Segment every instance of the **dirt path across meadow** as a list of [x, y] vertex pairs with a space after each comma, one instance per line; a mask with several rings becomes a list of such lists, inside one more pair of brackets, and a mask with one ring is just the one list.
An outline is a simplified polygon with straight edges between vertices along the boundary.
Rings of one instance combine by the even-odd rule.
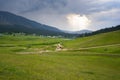
[[[35, 52], [19, 52], [16, 54], [39, 54], [51, 52], [56, 52], [65, 51], [78, 50], [88, 49], [97, 48], [105, 47], [114, 46], [120, 45], [120, 44], [113, 44], [111, 45], [107, 45], [101, 46], [89, 47], [85, 48], [73, 49], [65, 49], [57, 50], [51, 51], [53, 50], [42, 50]], [[120, 54], [104, 54], [106, 55], [116, 56], [120, 56]], [[103, 54], [99, 54], [101, 55], [103, 55]], [[96, 55], [96, 54], [92, 54], [95, 55]], [[89, 55], [90, 55], [90, 54], [89, 53]], [[97, 54], [97, 55], [98, 55], [98, 54]]]

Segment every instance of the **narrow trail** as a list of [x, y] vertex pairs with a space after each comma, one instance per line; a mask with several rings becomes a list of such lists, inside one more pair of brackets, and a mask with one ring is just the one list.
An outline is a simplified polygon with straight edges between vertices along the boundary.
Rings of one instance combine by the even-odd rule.
[[112, 44], [110, 45], [106, 45], [100, 46], [88, 47], [84, 48], [72, 49], [63, 49], [60, 51], [64, 51], [75, 50], [79, 50], [88, 49], [99, 48], [106, 47], [115, 46], [119, 46], [120, 44]]

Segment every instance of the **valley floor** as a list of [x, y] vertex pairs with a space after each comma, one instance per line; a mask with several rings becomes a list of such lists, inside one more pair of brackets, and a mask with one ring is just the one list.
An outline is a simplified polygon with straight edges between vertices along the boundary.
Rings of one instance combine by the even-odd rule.
[[[120, 78], [120, 47], [119, 43], [114, 45], [113, 44], [111, 45], [101, 46], [89, 47], [85, 48], [79, 47], [77, 48], [73, 46], [67, 47], [66, 42], [66, 40], [61, 38], [56, 39], [50, 38], [43, 38], [32, 36], [18, 36], [20, 37], [12, 36], [7, 36], [0, 37], [0, 80], [119, 80]], [[56, 44], [60, 43], [64, 46], [63, 50], [58, 51], [54, 50], [56, 49]], [[75, 45], [73, 44], [71, 43], [71, 45]]]

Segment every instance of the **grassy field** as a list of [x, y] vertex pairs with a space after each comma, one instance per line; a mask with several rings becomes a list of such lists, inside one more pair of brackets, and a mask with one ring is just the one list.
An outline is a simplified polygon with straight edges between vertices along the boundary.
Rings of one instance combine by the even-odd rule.
[[[106, 33], [93, 36], [89, 37], [75, 39], [73, 40], [69, 40], [61, 38], [44, 38], [36, 36], [14, 36], [8, 35], [0, 36], [0, 80], [119, 80], [120, 78], [120, 50], [120, 39], [119, 34], [120, 36], [120, 31], [116, 31], [114, 32]], [[65, 51], [55, 51], [56, 47], [56, 43], [57, 44], [60, 43], [65, 47], [63, 48], [68, 49]], [[48, 50], [48, 52], [42, 52], [41, 54], [41, 51], [45, 51]]]

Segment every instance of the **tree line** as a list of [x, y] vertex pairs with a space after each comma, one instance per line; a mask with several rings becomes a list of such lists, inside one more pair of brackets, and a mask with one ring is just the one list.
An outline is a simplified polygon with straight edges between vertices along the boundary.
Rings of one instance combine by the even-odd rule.
[[79, 37], [85, 37], [94, 35], [98, 34], [103, 33], [114, 31], [120, 30], [120, 25], [116, 25], [118, 26], [114, 26], [107, 28], [102, 29], [89, 33], [84, 33], [77, 36]]

